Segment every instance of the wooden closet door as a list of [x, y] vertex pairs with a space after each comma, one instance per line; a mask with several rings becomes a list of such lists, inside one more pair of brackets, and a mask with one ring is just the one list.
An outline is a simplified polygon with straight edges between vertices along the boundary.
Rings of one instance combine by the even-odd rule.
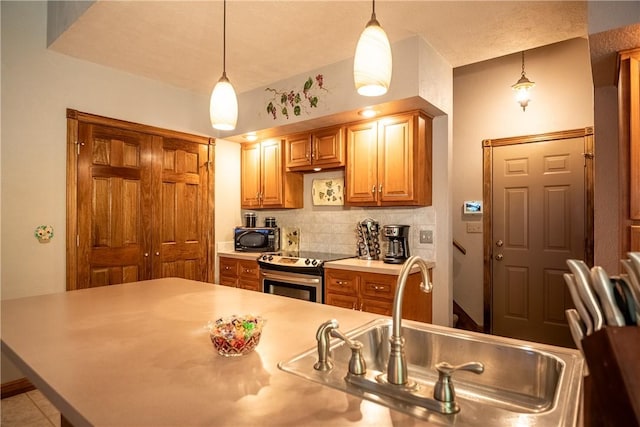
[[170, 138], [154, 137], [154, 158], [153, 181], [154, 185], [151, 211], [154, 221], [152, 260], [154, 278], [171, 277], [178, 277], [207, 282], [208, 271], [207, 256], [208, 232], [214, 218], [209, 218], [208, 197], [209, 193], [208, 178], [208, 145]]
[[80, 143], [78, 153], [78, 230], [77, 289], [138, 281], [149, 277], [148, 264], [144, 255], [149, 251], [151, 236], [151, 214], [145, 210], [151, 190], [151, 159], [143, 154], [151, 149], [151, 136], [143, 133], [133, 132], [110, 127], [84, 123], [79, 123], [78, 134]]

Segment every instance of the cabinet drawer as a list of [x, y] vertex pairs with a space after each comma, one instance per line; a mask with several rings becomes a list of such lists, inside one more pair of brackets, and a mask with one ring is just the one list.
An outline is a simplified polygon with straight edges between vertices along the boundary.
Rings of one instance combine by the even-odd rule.
[[239, 261], [238, 274], [239, 277], [245, 279], [258, 279], [259, 275], [259, 267], [256, 261], [243, 260]]
[[368, 273], [362, 273], [360, 277], [360, 291], [363, 296], [385, 299], [390, 301], [394, 300], [397, 278], [399, 276]]
[[238, 263], [237, 259], [220, 257], [219, 262], [220, 276], [237, 277], [238, 271], [237, 272]]
[[329, 305], [350, 309], [356, 309], [358, 304], [357, 305], [358, 300], [356, 296], [343, 295], [339, 294], [327, 293], [325, 297], [325, 303]]
[[325, 286], [327, 294], [332, 293], [336, 293], [357, 296], [358, 290], [358, 273], [344, 270], [327, 269], [325, 272]]

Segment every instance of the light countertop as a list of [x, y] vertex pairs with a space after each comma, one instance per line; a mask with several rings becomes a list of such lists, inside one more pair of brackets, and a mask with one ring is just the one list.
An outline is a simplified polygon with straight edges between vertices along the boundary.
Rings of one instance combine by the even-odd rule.
[[[198, 425], [263, 426], [269, 425], [306, 426], [365, 426], [420, 425], [419, 420], [360, 398], [298, 378], [277, 368], [277, 363], [316, 346], [315, 333], [321, 323], [332, 318], [338, 319], [344, 332], [382, 316], [262, 293], [175, 278], [169, 278], [2, 301], [2, 350], [74, 426], [194, 426]], [[225, 358], [215, 353], [205, 326], [207, 322], [220, 316], [246, 313], [260, 314], [267, 319], [260, 344], [254, 352], [238, 358]]]
[[[381, 260], [364, 260], [356, 258], [350, 258], [341, 260], [328, 262], [324, 264], [324, 268], [340, 269], [365, 272], [382, 274], [399, 275], [402, 268], [403, 264], [389, 264], [385, 263]], [[435, 268], [435, 262], [431, 261], [427, 261], [429, 268]], [[411, 272], [418, 272], [419, 268], [416, 264], [412, 268]]]
[[241, 252], [233, 250], [218, 250], [218, 256], [240, 259], [245, 260], [257, 260], [261, 253], [256, 252]]
[[[365, 272], [382, 274], [399, 275], [403, 264], [389, 264], [385, 263], [381, 260], [362, 260], [355, 257], [336, 261], [326, 262], [324, 265], [325, 268], [340, 269]], [[256, 260], [260, 254], [253, 252], [240, 252], [233, 250], [218, 250], [218, 256], [249, 260]], [[435, 268], [435, 262], [431, 261], [427, 261], [429, 268]], [[418, 272], [419, 268], [414, 266], [411, 273]]]

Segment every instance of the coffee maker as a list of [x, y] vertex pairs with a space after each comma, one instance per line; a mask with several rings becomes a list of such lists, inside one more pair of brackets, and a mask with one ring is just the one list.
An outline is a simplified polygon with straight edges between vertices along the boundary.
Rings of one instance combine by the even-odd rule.
[[383, 234], [388, 240], [388, 246], [387, 251], [383, 259], [383, 263], [396, 264], [402, 264], [410, 256], [408, 243], [409, 231], [409, 225], [385, 225], [383, 228]]

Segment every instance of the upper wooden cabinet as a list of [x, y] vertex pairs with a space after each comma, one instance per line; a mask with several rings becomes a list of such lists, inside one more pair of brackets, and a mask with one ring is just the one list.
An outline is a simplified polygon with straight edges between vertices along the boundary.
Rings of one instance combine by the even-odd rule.
[[303, 133], [290, 136], [286, 138], [286, 169], [292, 171], [308, 171], [341, 167], [345, 166], [344, 127], [331, 127], [307, 133]]
[[432, 200], [432, 119], [419, 111], [386, 117], [378, 120], [355, 123], [346, 127], [347, 162], [346, 167], [346, 203], [355, 206], [429, 206]]
[[246, 209], [301, 208], [303, 204], [303, 174], [284, 171], [284, 142], [279, 139], [271, 139], [259, 143], [243, 145], [241, 151], [241, 207]]

